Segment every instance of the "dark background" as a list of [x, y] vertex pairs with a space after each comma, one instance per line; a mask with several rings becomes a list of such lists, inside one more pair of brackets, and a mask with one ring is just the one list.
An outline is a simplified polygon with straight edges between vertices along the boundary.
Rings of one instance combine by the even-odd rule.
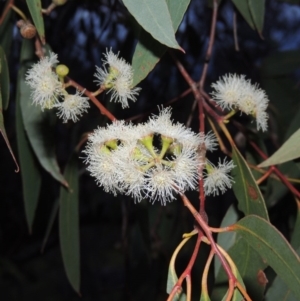
[[[59, 184], [42, 170], [42, 188], [32, 234], [28, 233], [22, 197], [22, 186], [20, 173], [14, 173], [15, 167], [4, 142], [0, 137], [0, 300], [45, 300], [164, 300], [167, 296], [165, 292], [168, 264], [173, 251], [180, 241], [182, 234], [193, 230], [193, 220], [179, 199], [163, 207], [157, 203], [152, 204], [145, 201], [136, 205], [130, 198], [123, 196], [114, 197], [103, 192], [85, 170], [84, 164], [80, 163], [80, 204], [81, 298], [72, 290], [65, 274], [60, 251], [57, 220], [55, 222], [43, 252], [41, 250], [51, 212], [58, 202]], [[69, 66], [71, 78], [90, 90], [97, 90], [94, 81], [95, 65], [101, 66], [101, 60], [105, 51], [111, 47], [115, 53], [120, 51], [120, 56], [131, 62], [136, 42], [136, 25], [120, 1], [72, 1], [54, 10], [49, 16], [45, 16], [46, 41], [58, 55], [59, 61]], [[263, 61], [277, 51], [300, 49], [300, 6], [274, 0], [266, 2], [266, 14], [262, 41], [237, 12], [238, 33], [240, 52], [234, 50], [232, 22], [234, 8], [230, 1], [223, 0], [220, 8], [214, 49], [206, 82], [206, 90], [210, 92], [210, 84], [226, 73], [245, 74], [266, 89], [269, 95], [273, 93], [262, 78]], [[151, 111], [157, 114], [157, 106], [167, 102], [189, 88], [166, 53], [153, 72], [140, 84], [142, 91], [136, 103], [131, 103], [130, 109], [123, 110], [119, 104], [110, 103], [107, 95], [100, 98], [118, 119], [127, 119], [139, 114], [145, 114], [134, 122], [146, 120]], [[178, 43], [186, 50], [186, 55], [175, 52], [195, 81], [201, 75], [211, 22], [211, 10], [204, 1], [192, 1], [177, 34]], [[77, 124], [56, 122], [56, 145], [58, 162], [63, 170], [69, 156], [83, 133], [91, 131], [98, 126], [105, 125], [108, 119], [99, 115], [99, 111], [91, 104], [92, 109]], [[9, 57], [11, 84], [11, 98], [9, 108], [4, 114], [6, 128], [13, 150], [17, 153], [15, 122], [15, 95], [21, 37], [15, 25], [11, 50]], [[294, 202], [289, 195], [284, 195], [270, 210], [272, 222], [288, 237], [295, 210]], [[292, 118], [281, 119], [271, 98], [270, 111], [270, 132], [259, 136], [264, 139], [272, 152], [283, 139], [283, 134]], [[210, 225], [218, 226], [229, 205], [235, 202], [234, 194], [230, 191], [219, 197], [208, 197], [206, 204]], [[188, 119], [194, 98], [190, 95], [172, 104], [174, 120], [184, 123]], [[201, 255], [197, 259], [193, 274], [193, 291], [197, 300], [202, 268], [208, 249], [201, 245]], [[195, 241], [193, 239], [180, 253], [176, 268], [178, 273], [184, 269], [191, 255]], [[299, 72], [294, 71], [283, 78], [292, 81], [298, 96]], [[290, 113], [296, 112], [299, 101], [286, 104]], [[198, 202], [198, 192], [188, 194], [196, 207]], [[27, 13], [25, 1], [16, 1], [16, 5]], [[249, 124], [249, 118], [237, 115], [236, 120]], [[196, 114], [192, 124], [194, 131], [199, 128]], [[210, 158], [213, 162], [222, 154], [218, 152]], [[15, 14], [11, 21], [15, 24], [18, 19]], [[44, 8], [50, 1], [42, 1]], [[1, 11], [4, 6], [3, 0], [0, 4]], [[270, 139], [270, 133], [277, 139]]]

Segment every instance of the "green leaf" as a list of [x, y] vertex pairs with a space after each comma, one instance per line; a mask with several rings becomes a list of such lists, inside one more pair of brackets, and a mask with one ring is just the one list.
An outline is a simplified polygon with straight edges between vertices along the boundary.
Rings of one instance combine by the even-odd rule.
[[16, 172], [20, 171], [19, 170], [19, 167], [14, 155], [14, 154], [11, 147], [10, 143], [8, 139], [4, 125], [4, 120], [2, 106], [2, 96], [0, 92], [0, 131], [2, 135], [10, 153], [16, 165]]
[[[5, 51], [7, 57], [9, 56], [11, 43], [12, 41], [13, 34], [12, 33], [14, 25], [14, 24], [11, 20], [12, 11], [13, 10], [9, 9], [5, 17], [0, 26], [0, 44], [4, 50], [4, 53]], [[10, 3], [8, 0], [6, 5], [10, 5]], [[2, 10], [4, 11], [6, 8], [6, 7]]]
[[200, 301], [211, 301], [211, 300], [207, 292], [201, 292], [201, 294]]
[[80, 285], [80, 261], [79, 238], [79, 218], [78, 185], [78, 177], [77, 154], [74, 153], [67, 164], [64, 174], [70, 185], [71, 190], [68, 190], [62, 186], [60, 190], [59, 211], [59, 231], [60, 243], [63, 261], [66, 273], [72, 287], [79, 293]]
[[300, 128], [274, 153], [274, 154], [266, 160], [260, 164], [259, 163], [259, 167], [266, 167], [271, 165], [275, 165], [289, 161], [290, 161], [299, 157], [300, 157], [299, 149], [300, 147]]
[[[178, 254], [181, 249], [191, 237], [192, 236], [185, 238], [184, 238], [180, 244], [176, 249], [173, 254], [169, 264], [167, 282], [166, 291], [169, 295], [176, 284], [178, 280], [178, 279], [175, 268], [175, 262]], [[175, 295], [172, 301], [184, 301], [186, 300], [186, 296], [183, 292], [175, 294]]]
[[253, 214], [260, 216], [268, 221], [268, 214], [263, 197], [259, 188], [256, 183], [254, 178], [246, 162], [236, 147], [237, 146], [233, 146], [233, 154], [232, 158], [236, 166], [232, 171], [235, 183], [233, 185], [233, 189], [236, 196], [238, 200], [238, 206], [241, 211], [246, 215]]
[[[218, 245], [219, 245], [226, 251], [230, 249], [235, 242], [236, 238], [236, 233], [232, 232], [226, 232], [218, 234], [217, 241]], [[226, 227], [235, 223], [238, 221], [238, 215], [234, 206], [232, 204], [228, 209], [221, 223], [220, 228]], [[215, 256], [214, 273], [215, 277], [217, 277], [220, 267], [221, 269], [221, 264], [218, 258], [216, 257]]]
[[154, 0], [150, 1], [144, 0], [123, 0], [124, 4], [131, 14], [144, 29], [145, 30], [150, 33], [153, 38], [157, 40], [161, 43], [169, 47], [182, 50], [178, 44], [176, 40], [174, 30], [172, 26], [171, 18], [165, 0]]
[[36, 28], [41, 40], [44, 45], [45, 43], [45, 35], [44, 22], [42, 13], [42, 9], [41, 0], [26, 0], [27, 5], [29, 10], [34, 24]]
[[265, 0], [248, 0], [248, 3], [251, 15], [255, 26], [260, 35], [262, 34], [264, 20], [265, 8]]
[[232, 1], [241, 14], [252, 29], [255, 30], [255, 24], [251, 14], [248, 2], [248, 0], [232, 0]]
[[296, 249], [300, 248], [300, 207], [298, 203], [297, 210], [297, 214], [296, 221], [295, 223], [293, 232], [291, 238], [291, 244], [294, 249]]
[[249, 245], [257, 251], [265, 262], [272, 267], [277, 274], [288, 286], [293, 292], [297, 298], [300, 298], [300, 258], [295, 252], [280, 232], [267, 221], [257, 216], [247, 216], [231, 227], [231, 230], [236, 231], [247, 241]]
[[5, 110], [8, 108], [10, 91], [9, 71], [7, 61], [4, 50], [3, 50], [1, 46], [0, 47], [0, 93], [1, 91], [3, 109]]
[[[296, 82], [287, 77], [266, 78], [262, 77], [263, 81], [263, 86], [272, 102], [273, 110], [276, 114], [277, 132], [279, 136], [279, 141], [286, 141], [294, 132], [300, 128], [300, 108], [298, 99], [299, 93], [296, 87]], [[287, 193], [288, 189], [279, 181], [269, 178], [268, 181], [267, 193], [265, 196], [268, 206], [276, 204], [278, 200], [279, 200]], [[277, 167], [285, 175], [287, 175], [292, 178], [297, 178], [300, 176], [300, 172], [295, 163], [290, 161], [291, 162], [284, 163]]]
[[[225, 269], [219, 269], [219, 272], [216, 278], [215, 285], [215, 287], [212, 293], [211, 299], [214, 301], [216, 300], [220, 300], [225, 301], [227, 296], [228, 284], [228, 277], [224, 270]], [[235, 261], [234, 259], [233, 261], [235, 265], [235, 267], [231, 269], [234, 275], [242, 285], [245, 288], [244, 282], [241, 275], [240, 270]], [[234, 292], [233, 296], [231, 300], [234, 301], [238, 301], [243, 300], [243, 296], [237, 288], [234, 291]], [[240, 259], [244, 259], [243, 258], [240, 253]], [[239, 251], [244, 251], [244, 250], [240, 248]], [[231, 258], [232, 254], [228, 253]]]
[[42, 254], [44, 250], [48, 239], [54, 223], [56, 217], [58, 213], [59, 205], [59, 201], [57, 198], [54, 203], [52, 208], [48, 223], [45, 234], [42, 245], [41, 250]]
[[262, 76], [267, 77], [273, 77], [285, 75], [288, 75], [295, 70], [295, 69], [300, 67], [300, 51], [298, 50], [291, 50], [287, 51], [277, 52], [270, 55], [265, 58], [262, 64], [261, 69]]
[[[139, 37], [139, 41], [136, 47], [133, 57], [132, 62], [132, 66], [134, 71], [133, 86], [135, 86], [146, 77], [149, 73], [153, 69], [167, 49], [167, 47], [161, 44], [156, 40], [145, 30], [141, 29]], [[181, 22], [189, 4], [191, 0], [185, 0], [175, 1], [167, 0], [167, 4], [171, 19], [174, 32], [176, 32]]]
[[[277, 276], [274, 280], [271, 286], [267, 292], [264, 300], [267, 301], [283, 301], [281, 300], [288, 301], [299, 301], [288, 287], [282, 280], [281, 278]], [[297, 251], [298, 257], [300, 254], [300, 247]]]
[[[24, 73], [25, 71], [23, 67], [19, 71], [18, 78], [16, 112], [16, 120], [17, 142], [20, 165], [21, 169], [21, 173], [23, 192], [26, 217], [27, 222], [30, 234], [32, 231], [32, 227], [37, 206], [41, 185], [41, 176], [39, 170], [38, 163], [35, 157], [32, 149], [26, 135], [22, 117], [20, 105], [22, 97], [26, 96], [20, 92], [20, 83], [23, 79], [25, 75]], [[22, 101], [27, 101], [27, 97], [26, 99]]]
[[267, 282], [267, 280], [263, 271], [267, 266], [260, 256], [239, 234], [235, 243], [228, 253], [236, 265], [240, 273], [241, 278], [242, 278], [247, 289], [247, 292], [250, 296], [252, 300], [262, 300]]
[[[20, 82], [21, 104], [20, 102], [24, 125], [31, 145], [42, 167], [51, 174], [53, 178], [68, 188], [68, 184], [61, 173], [56, 158], [54, 136], [55, 121], [56, 117], [53, 111], [46, 110], [42, 113], [40, 107], [32, 104], [30, 87], [25, 83], [25, 77], [20, 79]], [[33, 49], [30, 40], [24, 40], [21, 51], [24, 58], [30, 59], [33, 53]], [[24, 64], [21, 67], [23, 76], [27, 71], [29, 66]]]
[[[252, 300], [262, 300], [262, 298], [266, 283], [262, 283], [259, 279], [264, 279], [264, 275], [263, 270], [266, 266], [257, 252], [249, 246], [245, 240], [241, 236], [234, 232], [226, 232], [218, 234], [218, 243], [222, 248], [226, 250], [236, 265], [242, 279]], [[220, 261], [216, 257], [215, 264], [216, 285], [213, 292], [214, 300], [220, 300], [224, 294], [228, 286], [227, 279], [227, 275], [225, 274], [223, 269], [220, 269]], [[220, 226], [221, 227], [229, 226], [237, 222], [238, 218], [234, 206], [230, 206]], [[236, 295], [237, 300], [242, 300], [242, 298], [239, 299], [239, 295]]]

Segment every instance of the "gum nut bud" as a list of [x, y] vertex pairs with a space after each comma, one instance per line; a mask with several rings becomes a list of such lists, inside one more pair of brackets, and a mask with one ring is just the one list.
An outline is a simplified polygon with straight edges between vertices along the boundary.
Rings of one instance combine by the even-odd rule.
[[36, 29], [34, 25], [28, 22], [25, 22], [21, 25], [20, 30], [21, 36], [26, 39], [31, 39], [36, 36]]
[[67, 76], [69, 72], [69, 68], [66, 65], [60, 64], [56, 67], [56, 72], [58, 76], [62, 76], [63, 77]]
[[68, 1], [66, 0], [52, 0], [52, 4], [53, 3], [58, 6], [63, 5]]

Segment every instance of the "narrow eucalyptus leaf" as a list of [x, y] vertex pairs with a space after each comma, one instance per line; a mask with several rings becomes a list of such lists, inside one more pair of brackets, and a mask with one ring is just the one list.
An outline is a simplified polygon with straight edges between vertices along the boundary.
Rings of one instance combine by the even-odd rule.
[[62, 186], [60, 190], [59, 207], [59, 234], [62, 256], [65, 269], [67, 276], [74, 290], [79, 293], [80, 287], [80, 260], [79, 237], [79, 217], [78, 172], [77, 160], [78, 155], [74, 153], [67, 164], [64, 175], [70, 185], [70, 189], [69, 190]]
[[265, 8], [265, 0], [248, 0], [249, 7], [252, 18], [255, 26], [260, 35], [262, 34], [264, 20]]
[[233, 226], [232, 225], [232, 230], [238, 232], [248, 243], [255, 251], [259, 253], [265, 263], [271, 266], [278, 276], [282, 279], [297, 298], [300, 298], [300, 258], [280, 232], [272, 225], [267, 221], [258, 216], [250, 215], [242, 219]]
[[27, 5], [29, 10], [34, 24], [36, 28], [41, 40], [44, 45], [45, 43], [45, 36], [44, 21], [42, 13], [42, 9], [41, 0], [26, 0]]
[[9, 71], [6, 56], [4, 51], [2, 47], [0, 45], [0, 93], [1, 91], [3, 109], [5, 110], [8, 108], [10, 92], [10, 86]]
[[39, 195], [41, 187], [41, 177], [37, 160], [32, 149], [29, 141], [25, 131], [21, 110], [20, 103], [27, 100], [20, 99], [27, 96], [21, 93], [20, 92], [20, 83], [23, 79], [25, 75], [25, 68], [20, 68], [18, 76], [17, 94], [16, 113], [16, 122], [17, 142], [22, 182], [23, 194], [25, 209], [26, 218], [29, 230], [29, 232], [32, 232], [32, 227], [38, 202]]
[[236, 196], [238, 200], [238, 206], [241, 211], [246, 215], [253, 214], [260, 216], [267, 220], [269, 219], [264, 199], [259, 188], [256, 183], [254, 178], [245, 160], [238, 150], [234, 145], [233, 148], [233, 160], [236, 166], [232, 171], [235, 183], [233, 185], [233, 189]]
[[153, 1], [142, 0], [138, 1], [134, 0], [123, 0], [124, 4], [129, 11], [134, 17], [141, 26], [155, 39], [161, 43], [169, 47], [177, 49], [181, 49], [177, 42], [175, 38], [175, 33], [173, 28], [171, 19], [167, 5], [165, 0], [151, 0]]
[[300, 151], [299, 153], [300, 143], [300, 128], [274, 153], [274, 154], [266, 160], [260, 164], [259, 163], [259, 167], [266, 167], [268, 166], [280, 164], [297, 158], [300, 157]]
[[255, 24], [252, 16], [250, 10], [248, 0], [232, 0], [232, 1], [245, 20], [254, 31], [255, 29]]
[[[148, 32], [143, 29], [141, 29], [139, 37], [139, 41], [136, 47], [132, 60], [132, 64], [134, 71], [133, 86], [135, 86], [147, 76], [153, 69], [167, 49], [167, 46], [163, 45], [153, 38]], [[176, 32], [181, 22], [191, 0], [184, 0], [176, 1], [167, 0], [167, 4], [168, 8], [171, 18], [173, 28], [175, 32]]]

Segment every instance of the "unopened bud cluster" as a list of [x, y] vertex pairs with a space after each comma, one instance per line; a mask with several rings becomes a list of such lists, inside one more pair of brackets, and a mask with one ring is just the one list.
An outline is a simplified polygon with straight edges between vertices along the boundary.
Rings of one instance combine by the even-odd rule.
[[[153, 202], [157, 200], [163, 204], [174, 199], [177, 193], [197, 188], [199, 179], [199, 168], [204, 165], [205, 159], [201, 157], [201, 147], [211, 151], [217, 146], [213, 135], [196, 134], [181, 124], [172, 122], [170, 109], [162, 109], [158, 116], [154, 116], [146, 123], [137, 125], [127, 124], [123, 121], [117, 121], [104, 128], [99, 128], [90, 135], [84, 152], [87, 156], [84, 161], [88, 164], [87, 168], [95, 178], [98, 184], [106, 191], [114, 194], [123, 193], [131, 196], [138, 201], [147, 197]], [[219, 177], [214, 176], [217, 185], [231, 187], [231, 178], [228, 183], [220, 183]], [[211, 173], [215, 173], [213, 169], [205, 174], [204, 183], [210, 178]], [[209, 187], [206, 191], [214, 194], [217, 189], [213, 190]], [[211, 180], [208, 186], [214, 181]], [[233, 168], [228, 168], [226, 172]]]

